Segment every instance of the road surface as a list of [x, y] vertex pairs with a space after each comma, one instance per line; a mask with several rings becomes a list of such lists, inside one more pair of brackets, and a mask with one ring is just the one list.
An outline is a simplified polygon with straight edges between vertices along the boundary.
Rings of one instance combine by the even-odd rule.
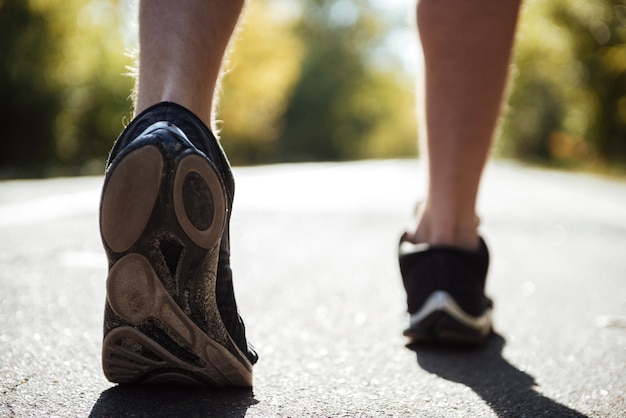
[[381, 417], [554, 416], [626, 416], [626, 182], [585, 175], [540, 170], [497, 161], [487, 168], [480, 198], [481, 227], [493, 255], [487, 290], [495, 300], [495, 323], [498, 333], [484, 349], [407, 349], [401, 333], [407, 319], [396, 259], [397, 239], [423, 189], [418, 165], [408, 160], [341, 163], [278, 165], [235, 169], [237, 188], [231, 233], [237, 299], [251, 340], [260, 353], [253, 390], [179, 389], [166, 387], [118, 387], [106, 381], [99, 367], [106, 263], [98, 231], [98, 203], [102, 177], [0, 182], [0, 416], [181, 416], [254, 417], [277, 416]]

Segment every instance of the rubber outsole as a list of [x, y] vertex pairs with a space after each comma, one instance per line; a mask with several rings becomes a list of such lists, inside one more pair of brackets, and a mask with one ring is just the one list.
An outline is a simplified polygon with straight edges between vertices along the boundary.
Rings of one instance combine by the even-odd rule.
[[409, 327], [404, 331], [404, 335], [410, 338], [409, 345], [416, 344], [470, 345], [483, 345], [492, 332], [491, 308], [489, 308], [479, 317], [470, 316], [462, 310], [451, 295], [443, 291], [437, 291], [430, 296], [419, 311], [411, 315]]
[[476, 330], [470, 329], [459, 324], [456, 320], [446, 313], [439, 311], [431, 314], [420, 323], [406, 329], [402, 334], [410, 339], [407, 345], [444, 345], [448, 346], [467, 345], [478, 346], [484, 344], [492, 333], [491, 329], [486, 333], [477, 332]]
[[[215, 299], [215, 264], [226, 217], [227, 198], [217, 171], [207, 158], [184, 147], [179, 147], [174, 156], [161, 145], [155, 143], [141, 146], [121, 156], [113, 163], [105, 180], [101, 205], [101, 233], [111, 264], [107, 281], [107, 307], [116, 317], [107, 331], [103, 341], [102, 362], [105, 376], [114, 383], [155, 383], [252, 387], [252, 366], [228, 335], [220, 316]], [[167, 233], [180, 245], [179, 255], [186, 251], [200, 258], [192, 271], [195, 276], [201, 267], [209, 272], [201, 275], [211, 292], [206, 302], [208, 324], [202, 329], [188, 316], [189, 302], [181, 301], [180, 295], [174, 296], [167, 290], [179, 283], [166, 283], [162, 266], [156, 266], [150, 253], [156, 247], [151, 243], [163, 234], [163, 225], [173, 225]], [[172, 209], [154, 213], [164, 206]]]

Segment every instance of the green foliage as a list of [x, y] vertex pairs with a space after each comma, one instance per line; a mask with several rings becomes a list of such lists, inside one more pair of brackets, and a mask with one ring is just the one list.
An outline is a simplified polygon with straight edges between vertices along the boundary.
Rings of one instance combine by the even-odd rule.
[[87, 167], [88, 172], [102, 172], [104, 160], [113, 141], [122, 127], [122, 118], [130, 113], [130, 102], [128, 98], [133, 80], [122, 76], [126, 62], [120, 27], [119, 1], [111, 0], [94, 0], [87, 2], [72, 0], [57, 2], [42, 0], [3, 0], [0, 4], [0, 88], [3, 106], [0, 119], [3, 129], [3, 151], [0, 155], [0, 176], [37, 176], [81, 173]]
[[14, 175], [18, 169], [24, 172], [35, 170], [42, 164], [49, 163], [54, 155], [54, 141], [50, 133], [56, 116], [62, 106], [59, 88], [49, 78], [49, 73], [43, 71], [54, 54], [58, 52], [58, 47], [49, 21], [43, 12], [31, 9], [28, 3], [22, 0], [6, 0], [0, 3], [0, 26], [2, 33], [0, 37], [0, 97], [2, 104], [0, 115], [0, 123], [3, 135], [0, 156], [0, 167], [8, 172], [4, 175]]
[[[226, 68], [218, 114], [221, 137], [232, 161], [238, 164], [312, 160], [337, 160], [415, 155], [415, 126], [412, 76], [378, 54], [390, 30], [404, 23], [382, 18], [369, 0], [257, 0], [250, 2], [241, 31]], [[100, 172], [111, 144], [130, 116], [132, 78], [123, 76], [130, 61], [124, 53], [124, 13], [119, 0], [0, 0], [0, 123], [3, 129], [3, 149], [0, 153], [0, 176], [35, 176]], [[564, 165], [626, 164], [626, 6], [619, 0], [526, 0], [520, 26], [508, 109], [497, 146], [500, 155]]]
[[[415, 125], [413, 112], [412, 81], [392, 73], [383, 71], [367, 60], [367, 54], [378, 39], [386, 33], [386, 29], [364, 2], [340, 0], [299, 3], [302, 8], [294, 19], [287, 24], [283, 24], [281, 33], [266, 44], [262, 34], [278, 26], [270, 23], [273, 15], [262, 12], [265, 2], [257, 2], [256, 8], [249, 14], [232, 58], [233, 70], [227, 75], [219, 115], [224, 121], [222, 132], [223, 143], [232, 160], [241, 163], [279, 161], [339, 160], [369, 157], [390, 157], [415, 153]], [[234, 134], [233, 119], [246, 126], [245, 114], [253, 126], [260, 127], [255, 116], [260, 113], [270, 117], [271, 125], [250, 133], [245, 139]], [[273, 71], [286, 70], [283, 76], [271, 83], [263, 83], [268, 78], [263, 76], [267, 60], [274, 61]], [[243, 91], [241, 86], [246, 84], [246, 80], [255, 80], [265, 87], [260, 94]], [[277, 107], [276, 89], [283, 90]], [[253, 158], [247, 160], [241, 159], [242, 155]], [[246, 109], [256, 109], [252, 114]]]
[[[284, 129], [278, 140], [278, 151], [282, 160], [329, 160], [348, 159], [358, 157], [365, 138], [372, 135], [381, 122], [393, 116], [394, 109], [406, 115], [401, 109], [394, 108], [399, 96], [407, 93], [393, 76], [375, 70], [366, 60], [366, 53], [376, 37], [385, 32], [386, 28], [380, 26], [382, 22], [362, 3], [352, 3], [353, 8], [338, 16], [335, 8], [343, 2], [324, 1], [306, 8], [300, 30], [300, 36], [307, 41], [307, 52], [302, 67], [302, 73], [284, 116]], [[385, 142], [398, 135], [398, 131], [389, 126], [389, 131], [377, 138]], [[415, 148], [415, 131], [406, 139], [411, 149]], [[412, 105], [404, 109], [412, 119]]]
[[243, 18], [242, 28], [236, 37], [236, 46], [226, 61], [225, 65], [227, 73], [223, 78], [222, 88], [218, 108], [219, 127], [223, 145], [231, 161], [236, 164], [248, 164], [268, 162], [276, 159], [276, 138], [282, 129], [281, 120], [289, 101], [294, 85], [300, 77], [300, 65], [303, 54], [303, 42], [294, 33], [298, 20], [289, 16], [279, 16], [268, 1], [249, 2]]
[[621, 1], [614, 0], [591, 5], [580, 4], [578, 8], [570, 7], [555, 8], [552, 12], [555, 23], [567, 29], [571, 40], [573, 54], [582, 70], [578, 73], [578, 80], [582, 94], [587, 100], [580, 103], [593, 115], [588, 122], [585, 136], [591, 148], [604, 159], [615, 162], [619, 160], [626, 161], [626, 8]]
[[505, 155], [526, 159], [570, 165], [617, 164], [626, 163], [626, 8], [621, 1], [557, 0], [549, 2], [533, 0], [527, 2], [522, 19], [516, 54], [516, 66], [518, 70], [509, 102], [510, 108], [504, 125], [500, 151]]

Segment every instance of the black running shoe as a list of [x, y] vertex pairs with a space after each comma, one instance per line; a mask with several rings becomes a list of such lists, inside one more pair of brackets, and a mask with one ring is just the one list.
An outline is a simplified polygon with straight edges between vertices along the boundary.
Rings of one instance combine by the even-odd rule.
[[400, 241], [399, 254], [400, 269], [407, 294], [408, 311], [410, 315], [409, 326], [403, 333], [410, 339], [409, 344], [431, 343], [450, 344], [471, 344], [478, 345], [484, 343], [492, 331], [492, 301], [484, 293], [486, 277], [489, 263], [489, 255], [487, 246], [481, 237], [477, 251], [469, 251], [454, 247], [440, 246], [430, 246], [426, 244], [414, 244], [406, 240], [404, 235]]
[[135, 118], [119, 137], [109, 157], [100, 207], [100, 224], [102, 238], [109, 262], [102, 357], [104, 373], [110, 381], [118, 383], [154, 383], [250, 387], [252, 383], [252, 367], [258, 356], [247, 343], [243, 323], [237, 311], [229, 262], [229, 222], [234, 192], [234, 183], [228, 162], [219, 144], [208, 128], [187, 109], [172, 103], [161, 103], [148, 109]]

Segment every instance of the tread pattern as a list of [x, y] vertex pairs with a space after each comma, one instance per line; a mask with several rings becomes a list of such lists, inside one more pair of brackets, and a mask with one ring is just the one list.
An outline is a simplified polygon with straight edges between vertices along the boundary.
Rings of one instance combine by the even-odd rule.
[[[216, 265], [221, 237], [227, 215], [226, 194], [216, 169], [208, 159], [172, 136], [165, 135], [122, 152], [113, 162], [107, 173], [101, 204], [101, 231], [110, 266], [107, 282], [107, 302], [102, 358], [105, 375], [110, 381], [118, 383], [155, 383], [252, 387], [252, 366], [229, 336], [222, 322], [215, 300]], [[190, 316], [192, 305], [197, 304], [197, 280], [204, 280], [209, 291], [203, 303], [205, 321], [199, 326]], [[175, 261], [154, 262], [166, 258], [162, 248], [177, 248]], [[205, 213], [208, 207], [214, 212], [207, 223], [193, 218], [199, 213]], [[191, 202], [199, 202], [200, 207], [189, 207]], [[162, 243], [176, 242], [173, 247]]]

